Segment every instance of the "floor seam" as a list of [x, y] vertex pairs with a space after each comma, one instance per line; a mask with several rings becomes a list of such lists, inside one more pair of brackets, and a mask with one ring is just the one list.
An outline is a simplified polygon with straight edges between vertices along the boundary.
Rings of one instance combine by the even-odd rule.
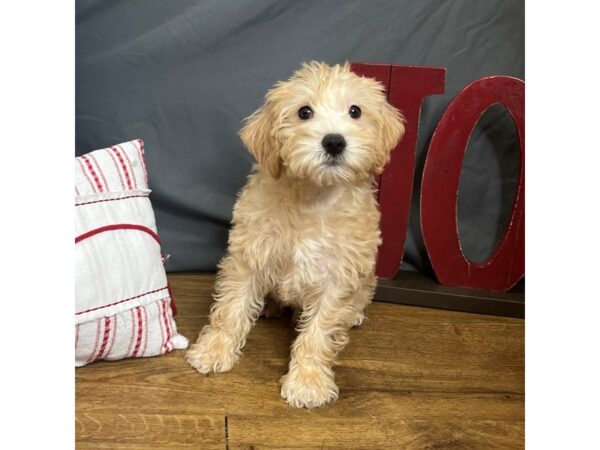
[[225, 450], [229, 450], [229, 446], [228, 427], [228, 417], [227, 414], [224, 418], [224, 422], [225, 440]]

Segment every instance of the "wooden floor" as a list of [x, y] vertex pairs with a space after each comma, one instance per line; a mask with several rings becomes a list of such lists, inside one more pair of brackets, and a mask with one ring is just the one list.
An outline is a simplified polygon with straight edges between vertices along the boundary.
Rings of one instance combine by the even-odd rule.
[[[185, 363], [183, 350], [165, 356], [113, 362], [98, 362], [76, 370], [76, 429], [77, 449], [257, 449], [261, 448], [418, 449], [516, 449], [524, 447], [524, 324], [523, 320], [379, 303], [374, 303], [367, 308], [368, 321], [350, 333], [351, 342], [341, 355], [335, 379], [340, 389], [340, 399], [333, 405], [310, 411], [291, 408], [280, 398], [278, 380], [286, 371], [289, 346], [295, 336], [289, 318], [260, 320], [248, 339], [241, 362], [228, 374], [201, 376]], [[178, 309], [177, 322], [179, 331], [193, 341], [201, 327], [206, 323], [213, 280], [213, 275], [176, 274], [169, 276]]]

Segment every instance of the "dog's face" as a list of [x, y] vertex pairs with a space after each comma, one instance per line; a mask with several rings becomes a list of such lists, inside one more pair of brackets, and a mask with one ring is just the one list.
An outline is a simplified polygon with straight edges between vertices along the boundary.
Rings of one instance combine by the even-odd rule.
[[240, 133], [243, 142], [261, 165], [274, 177], [279, 177], [283, 170], [290, 177], [308, 179], [319, 185], [329, 185], [368, 177], [382, 172], [390, 157], [390, 153], [404, 133], [403, 116], [387, 102], [383, 86], [372, 79], [360, 77], [350, 71], [349, 64], [332, 66], [313, 62], [305, 65], [287, 81], [278, 83], [267, 93], [265, 104], [247, 119]]

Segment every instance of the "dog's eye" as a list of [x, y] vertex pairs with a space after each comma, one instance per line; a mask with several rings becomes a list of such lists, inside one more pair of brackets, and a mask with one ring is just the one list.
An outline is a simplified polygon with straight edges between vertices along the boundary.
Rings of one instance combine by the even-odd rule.
[[310, 119], [313, 115], [313, 113], [312, 109], [308, 106], [304, 106], [299, 109], [298, 114], [299, 118], [302, 120], [306, 120]]
[[358, 106], [354, 105], [352, 105], [349, 110], [349, 114], [353, 119], [357, 119], [360, 118], [361, 114], [361, 110]]

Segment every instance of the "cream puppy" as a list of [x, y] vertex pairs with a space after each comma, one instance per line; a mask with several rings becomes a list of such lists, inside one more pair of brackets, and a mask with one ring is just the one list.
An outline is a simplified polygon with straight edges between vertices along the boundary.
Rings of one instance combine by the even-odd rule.
[[349, 328], [362, 322], [364, 309], [371, 301], [376, 281], [374, 271], [377, 249], [380, 242], [378, 206], [373, 193], [372, 175], [380, 174], [404, 132], [403, 116], [387, 102], [382, 85], [372, 79], [361, 77], [351, 72], [348, 64], [333, 66], [313, 62], [306, 64], [287, 81], [278, 83], [267, 93], [265, 104], [247, 119], [240, 134], [243, 142], [259, 163], [241, 192], [234, 209], [227, 255], [220, 262], [210, 320], [186, 355], [188, 363], [201, 373], [230, 371], [239, 358], [248, 334], [263, 309], [266, 295], [270, 294], [283, 305], [293, 306], [298, 312], [297, 337], [292, 346], [288, 373], [282, 378], [281, 395], [291, 406], [313, 408], [337, 399], [338, 391], [334, 378], [333, 366], [337, 355], [347, 342]]

